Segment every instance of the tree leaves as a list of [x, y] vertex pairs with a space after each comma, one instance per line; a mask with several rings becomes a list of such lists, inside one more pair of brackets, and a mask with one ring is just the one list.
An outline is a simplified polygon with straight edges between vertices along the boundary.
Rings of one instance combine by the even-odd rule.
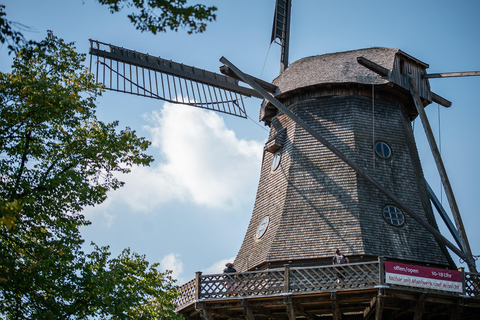
[[176, 318], [172, 301], [177, 292], [170, 276], [157, 270], [157, 265], [150, 265], [144, 257], [126, 250], [117, 258], [111, 259], [107, 247], [94, 246], [92, 252], [87, 254], [82, 251], [83, 240], [78, 229], [90, 223], [80, 212], [85, 206], [99, 204], [105, 200], [108, 191], [118, 188], [123, 184], [114, 174], [118, 172], [128, 173], [133, 165], [149, 165], [153, 158], [145, 153], [150, 143], [130, 129], [118, 130], [118, 122], [104, 123], [95, 116], [95, 99], [102, 93], [102, 88], [82, 66], [84, 56], [75, 52], [73, 43], [66, 43], [49, 32], [47, 38], [37, 45], [29, 44], [23, 47], [15, 58], [12, 73], [0, 73], [0, 313], [0, 317], [7, 319], [89, 319], [96, 317], [111, 319], [139, 319]]
[[188, 6], [186, 0], [98, 0], [99, 4], [107, 5], [111, 13], [115, 13], [127, 8], [134, 10], [128, 16], [131, 23], [133, 23], [137, 30], [150, 32], [154, 34], [168, 30], [178, 31], [179, 28], [185, 28], [189, 34], [194, 33], [203, 33], [206, 29], [206, 23], [214, 21], [217, 18], [214, 12], [218, 9], [213, 6], [209, 7], [199, 4]]

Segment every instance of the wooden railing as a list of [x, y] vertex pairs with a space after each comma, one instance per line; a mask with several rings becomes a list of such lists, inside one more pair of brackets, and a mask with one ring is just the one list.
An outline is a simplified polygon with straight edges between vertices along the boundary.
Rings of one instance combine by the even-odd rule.
[[[199, 271], [195, 278], [180, 286], [179, 290], [181, 294], [175, 301], [179, 309], [190, 304], [199, 299], [224, 299], [234, 297], [259, 296], [277, 295], [290, 292], [300, 293], [317, 292], [339, 288], [372, 288], [380, 283], [379, 275], [380, 273], [378, 260], [364, 263], [353, 263], [337, 266], [303, 267], [276, 269], [240, 273], [203, 275]], [[338, 278], [342, 279], [341, 283], [337, 283]]]
[[470, 273], [466, 272], [465, 275], [465, 287], [464, 285], [466, 297], [467, 296], [472, 297], [479, 297], [480, 299], [480, 274], [478, 273]]
[[[180, 286], [179, 290], [181, 294], [175, 301], [179, 310], [197, 301], [239, 298], [261, 296], [273, 296], [288, 293], [316, 293], [344, 289], [369, 289], [384, 284], [384, 278], [383, 259], [377, 261], [344, 264], [336, 266], [296, 267], [291, 269], [288, 265], [284, 268], [240, 273], [204, 275], [199, 271], [195, 278]], [[464, 272], [463, 295], [469, 297], [480, 298], [480, 274]]]

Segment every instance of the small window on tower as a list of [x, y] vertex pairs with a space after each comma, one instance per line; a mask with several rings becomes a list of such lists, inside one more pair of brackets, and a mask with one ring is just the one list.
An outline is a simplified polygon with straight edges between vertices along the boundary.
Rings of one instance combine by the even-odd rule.
[[257, 229], [256, 235], [256, 239], [260, 239], [265, 233], [268, 227], [269, 223], [269, 217], [267, 216], [261, 221]]
[[400, 69], [401, 75], [405, 75], [406, 74], [405, 65], [405, 61], [402, 59], [400, 59]]
[[394, 206], [386, 206], [383, 210], [383, 216], [386, 221], [390, 224], [396, 227], [401, 227], [405, 225], [405, 217], [401, 210]]
[[271, 168], [272, 172], [276, 170], [279, 166], [281, 161], [282, 154], [281, 149], [277, 151], [274, 154]]
[[388, 159], [391, 157], [391, 153], [392, 155], [391, 149], [388, 144], [382, 141], [378, 141], [375, 145], [375, 152], [377, 155], [378, 156], [383, 159]]

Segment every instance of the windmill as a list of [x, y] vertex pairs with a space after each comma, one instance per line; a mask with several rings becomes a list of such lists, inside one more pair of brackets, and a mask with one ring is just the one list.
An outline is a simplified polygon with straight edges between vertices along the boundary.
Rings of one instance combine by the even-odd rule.
[[[91, 40], [90, 54], [99, 58], [91, 68], [95, 75], [108, 89], [203, 108], [246, 118], [243, 98], [250, 97], [264, 98], [259, 119], [272, 129], [266, 144], [256, 202], [248, 230], [235, 262], [236, 267], [245, 274], [282, 268], [286, 263], [291, 267], [325, 266], [330, 263], [334, 248], [339, 247], [357, 263], [364, 263], [378, 257], [420, 265], [429, 265], [446, 269], [455, 268], [447, 248], [467, 262], [471, 272], [476, 273], [476, 267], [445, 169], [423, 109], [432, 101], [449, 108], [451, 102], [430, 91], [429, 79], [438, 77], [480, 75], [480, 72], [427, 74], [428, 65], [398, 49], [372, 48], [318, 56], [300, 60], [288, 65], [290, 0], [277, 0], [271, 41], [281, 42], [281, 75], [271, 83], [246, 75], [227, 59], [222, 58], [221, 74], [215, 73], [119, 47]], [[423, 177], [410, 123], [417, 116], [422, 120], [449, 202], [454, 219], [452, 223]], [[438, 231], [430, 200], [441, 214], [457, 244], [451, 243]], [[287, 316], [295, 319], [295, 311], [308, 319], [313, 313], [287, 299], [284, 303]], [[369, 300], [381, 316], [383, 293]], [[242, 309], [247, 318], [253, 317], [252, 308], [243, 304]], [[213, 316], [199, 305], [198, 309], [203, 318], [208, 319]], [[334, 318], [341, 317], [341, 307], [332, 306]], [[217, 294], [226, 293], [218, 286], [210, 289]], [[240, 85], [240, 81], [248, 84], [252, 89]], [[257, 308], [256, 313], [266, 315]], [[186, 317], [196, 317], [195, 312]]]

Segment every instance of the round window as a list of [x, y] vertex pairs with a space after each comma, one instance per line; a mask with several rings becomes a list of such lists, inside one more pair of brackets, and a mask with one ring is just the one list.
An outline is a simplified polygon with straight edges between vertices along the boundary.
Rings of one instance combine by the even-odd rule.
[[375, 144], [375, 152], [380, 158], [387, 159], [391, 157], [391, 149], [388, 144], [382, 141], [380, 141]]
[[281, 160], [282, 155], [281, 150], [275, 152], [273, 157], [271, 170], [274, 171], [279, 167]]
[[399, 227], [403, 226], [405, 223], [405, 216], [401, 211], [401, 210], [394, 206], [386, 206], [383, 210], [383, 216], [386, 221], [390, 224], [394, 226]]
[[265, 217], [259, 225], [257, 229], [256, 236], [257, 239], [260, 239], [265, 233], [268, 227], [269, 223], [269, 216]]

